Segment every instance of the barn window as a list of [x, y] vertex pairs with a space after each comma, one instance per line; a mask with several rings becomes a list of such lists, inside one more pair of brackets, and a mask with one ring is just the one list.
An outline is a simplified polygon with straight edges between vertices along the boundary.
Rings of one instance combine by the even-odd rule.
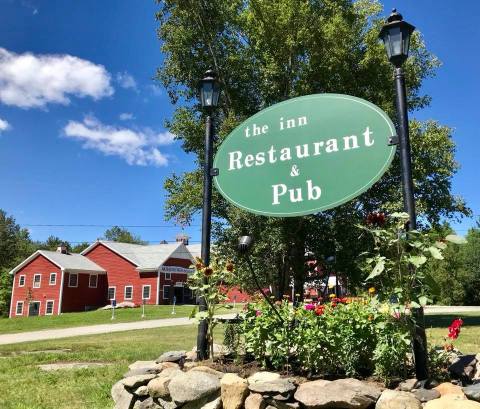
[[53, 272], [54, 273], [50, 273], [49, 282], [50, 285], [56, 285], [56, 276], [57, 274]]
[[112, 286], [114, 287], [109, 287], [108, 290], [108, 298], [109, 300], [113, 300], [115, 299], [116, 291], [116, 287]]
[[142, 299], [146, 300], [150, 299], [151, 287], [151, 285], [143, 285], [142, 290]]
[[133, 286], [125, 286], [124, 299], [127, 300], [131, 300], [133, 297]]
[[22, 301], [17, 301], [16, 306], [16, 315], [23, 315], [23, 308], [24, 302]]
[[171, 280], [171, 273], [169, 272], [165, 272], [165, 280]]
[[163, 299], [169, 299], [170, 297], [170, 285], [164, 285], [163, 288]]
[[20, 275], [19, 278], [19, 287], [23, 287], [25, 284], [25, 275]]
[[97, 288], [98, 278], [97, 274], [90, 274], [89, 279], [89, 288]]
[[76, 273], [70, 273], [69, 275], [69, 279], [68, 286], [71, 287], [78, 287], [78, 274]]
[[41, 274], [36, 274], [34, 275], [33, 284], [33, 288], [40, 288], [41, 286]]
[[54, 302], [53, 300], [47, 300], [46, 304], [46, 308], [45, 315], [51, 315], [53, 314]]

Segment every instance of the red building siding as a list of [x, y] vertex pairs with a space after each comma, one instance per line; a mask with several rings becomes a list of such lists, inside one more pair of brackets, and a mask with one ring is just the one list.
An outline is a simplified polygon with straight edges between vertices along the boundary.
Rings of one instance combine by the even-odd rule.
[[[53, 313], [56, 316], [58, 311], [59, 294], [61, 279], [61, 269], [42, 255], [39, 255], [14, 275], [13, 289], [13, 293], [10, 314], [11, 317], [24, 316], [28, 316], [28, 301], [40, 302], [39, 315], [45, 315], [46, 304], [47, 300], [54, 300]], [[34, 274], [41, 274], [40, 288], [33, 288]], [[16, 314], [16, 306], [18, 301], [23, 301], [23, 312], [20, 316]], [[50, 273], [56, 273], [56, 281], [55, 285], [49, 285]], [[23, 287], [18, 286], [21, 275], [25, 275], [25, 283]]]
[[[142, 285], [151, 285], [151, 293], [150, 300], [147, 301], [147, 304], [156, 304], [157, 284], [158, 275], [156, 272], [152, 273], [140, 273], [136, 270], [136, 266], [132, 263], [111, 250], [107, 247], [100, 243], [90, 251], [83, 255], [93, 261], [107, 271], [108, 287], [115, 287], [115, 298], [118, 303], [125, 301], [133, 302], [138, 305], [142, 303]], [[133, 290], [132, 299], [125, 299], [125, 286], [133, 286]]]
[[104, 306], [108, 303], [107, 296], [107, 278], [106, 274], [97, 274], [97, 288], [89, 288], [90, 273], [78, 273], [78, 287], [69, 287], [69, 277], [71, 273], [65, 272], [63, 288], [62, 304], [61, 308], [62, 312], [78, 312], [93, 309]]

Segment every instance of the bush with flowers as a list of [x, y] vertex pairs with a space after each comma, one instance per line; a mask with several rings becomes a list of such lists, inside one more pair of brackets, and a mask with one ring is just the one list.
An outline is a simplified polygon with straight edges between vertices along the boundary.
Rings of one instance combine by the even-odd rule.
[[248, 306], [244, 324], [245, 350], [254, 356], [256, 360], [264, 366], [279, 370], [292, 370], [309, 375], [320, 374], [327, 376], [368, 376], [374, 374], [380, 377], [404, 376], [411, 370], [411, 362], [409, 358], [410, 344], [409, 330], [404, 321], [391, 315], [388, 306], [379, 303], [375, 296], [354, 302], [346, 298], [332, 298], [327, 304], [318, 304], [308, 303], [294, 307], [285, 300], [276, 307], [284, 321], [280, 323], [277, 316], [266, 302]]

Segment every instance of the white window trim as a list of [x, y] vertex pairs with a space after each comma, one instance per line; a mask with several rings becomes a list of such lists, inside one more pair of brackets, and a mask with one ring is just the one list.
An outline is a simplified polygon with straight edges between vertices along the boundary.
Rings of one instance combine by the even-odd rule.
[[[25, 285], [26, 279], [26, 275], [19, 275], [18, 286], [20, 287], [24, 287]], [[21, 280], [23, 276], [23, 284], [21, 284]]]
[[[73, 288], [77, 288], [78, 286], [78, 273], [69, 273], [68, 283], [68, 287]], [[76, 276], [76, 285], [71, 285], [71, 278], [72, 276]]]
[[169, 280], [173, 279], [171, 277], [171, 272], [165, 272], [165, 280]]
[[163, 285], [162, 292], [163, 290], [162, 295], [162, 296], [164, 300], [169, 299], [171, 298], [169, 297], [165, 297], [165, 287], [168, 287], [170, 292], [170, 287], [172, 286], [168, 285]]
[[[23, 316], [24, 308], [24, 301], [17, 301], [16, 304], [15, 311], [15, 315], [18, 316]], [[21, 311], [22, 312], [18, 313], [18, 307], [19, 305], [23, 306], [21, 307]]]
[[[98, 286], [98, 274], [90, 274], [89, 277], [89, 288], [97, 288]], [[96, 277], [95, 282], [95, 286], [91, 286], [91, 277], [94, 276]]]
[[114, 295], [113, 293], [113, 298], [109, 298], [109, 301], [115, 300], [116, 298], [116, 286], [109, 286], [107, 292], [107, 297], [109, 293], [110, 288], [111, 289], [113, 289]]
[[[56, 272], [52, 272], [51, 274], [50, 272], [49, 281], [49, 285], [52, 286], [56, 285], [57, 278], [57, 274]], [[54, 281], [52, 284], [52, 276], [54, 276]]]
[[[40, 273], [35, 273], [33, 279], [33, 283], [32, 287], [35, 288], [41, 288], [41, 284], [42, 274]], [[35, 276], [36, 277], [39, 276], [40, 278], [39, 283], [38, 281], [38, 286], [34, 285], [36, 284], [35, 280]]]
[[[147, 300], [150, 300], [151, 298], [151, 285], [143, 285], [142, 288], [142, 301], [143, 299]], [[145, 288], [149, 287], [147, 288], [149, 288], [148, 293], [148, 298], [145, 298], [144, 296]]]
[[[126, 285], [124, 288], [124, 300], [133, 300], [133, 285]], [[127, 288], [131, 288], [131, 297], [129, 298], [128, 299], [126, 295], [127, 291]]]
[[[54, 311], [55, 303], [54, 305], [54, 300], [46, 300], [45, 307], [45, 315], [53, 315]], [[52, 304], [52, 309], [51, 313], [46, 312], [48, 311], [48, 303], [51, 302]]]

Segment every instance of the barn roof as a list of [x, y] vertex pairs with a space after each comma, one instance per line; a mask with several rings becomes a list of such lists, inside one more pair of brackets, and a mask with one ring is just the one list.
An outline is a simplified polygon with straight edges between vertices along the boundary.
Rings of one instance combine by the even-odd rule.
[[176, 258], [189, 260], [193, 262], [193, 256], [187, 247], [182, 242], [168, 244], [144, 245], [100, 240], [91, 245], [80, 254], [85, 255], [98, 245], [102, 244], [114, 252], [118, 254], [137, 266], [137, 270], [142, 271], [157, 271], [159, 267], [163, 265], [169, 258]]
[[38, 250], [12, 270], [9, 274], [14, 274], [32, 261], [37, 257], [41, 255], [65, 271], [70, 272], [90, 272], [105, 273], [105, 270], [89, 259], [79, 254], [66, 254], [55, 251]]

